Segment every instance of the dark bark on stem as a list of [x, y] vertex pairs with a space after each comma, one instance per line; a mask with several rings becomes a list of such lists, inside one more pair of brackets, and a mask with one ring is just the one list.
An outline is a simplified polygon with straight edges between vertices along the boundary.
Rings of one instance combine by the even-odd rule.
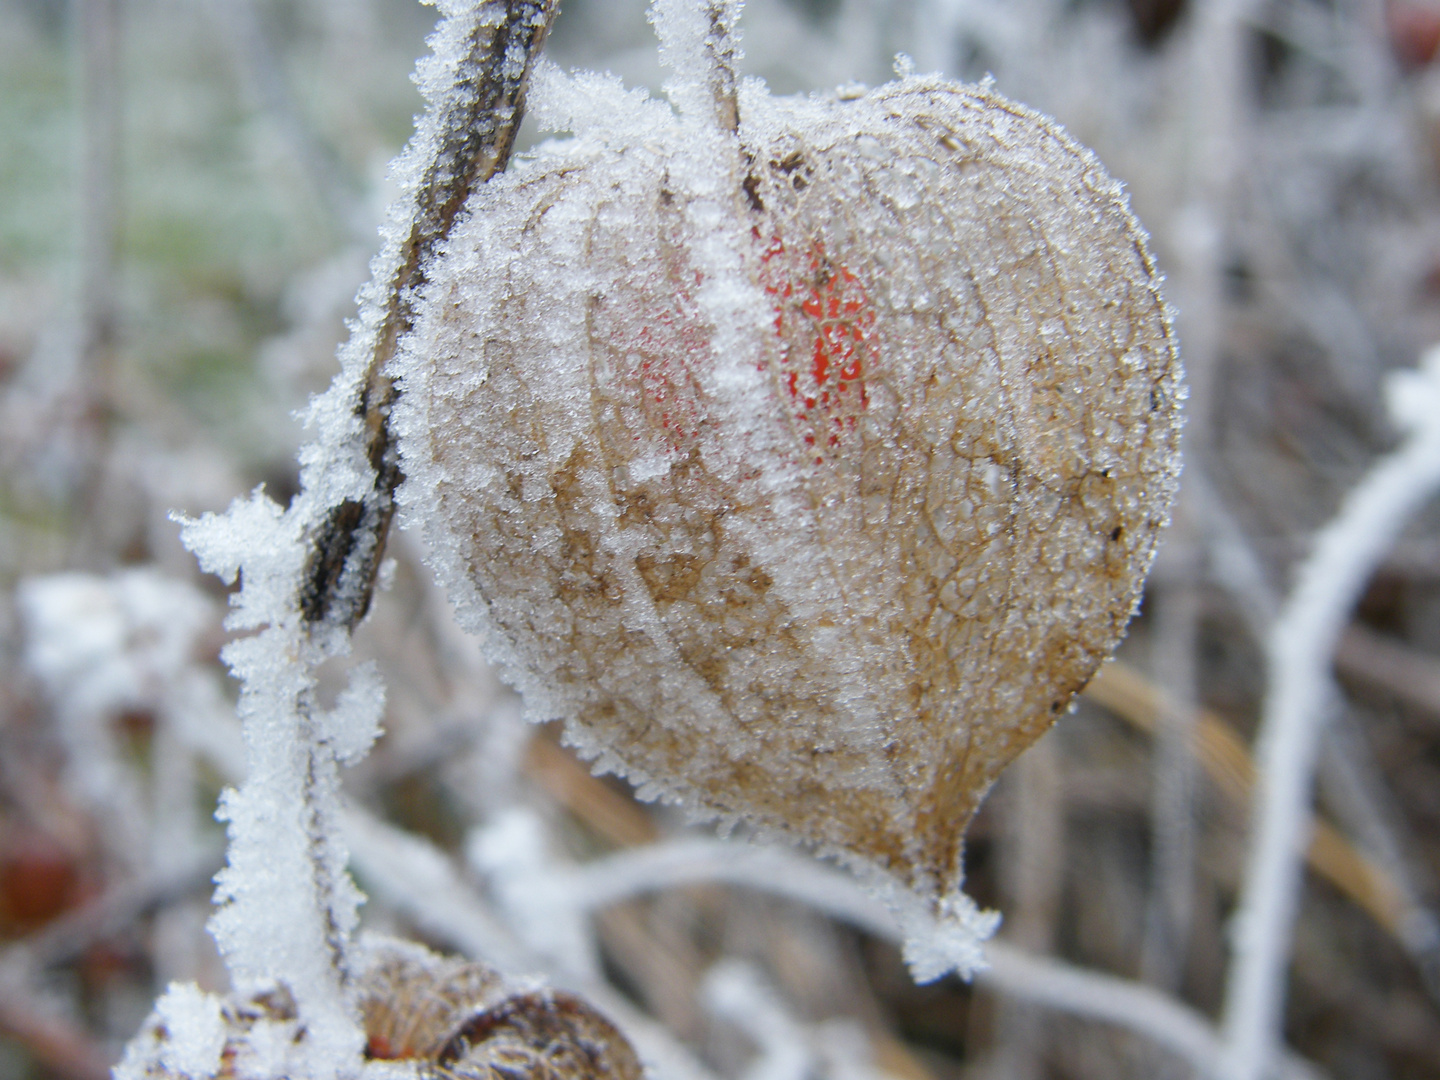
[[710, 84], [715, 103], [715, 119], [721, 129], [732, 134], [737, 132], [739, 123], [737, 94], [735, 28], [737, 13], [734, 0], [713, 0], [707, 11], [710, 27], [704, 46], [710, 69]]
[[317, 895], [324, 898], [325, 942], [330, 954], [332, 970], [337, 973], [343, 986], [349, 983], [350, 966], [345, 962], [348, 942], [346, 930], [337, 920], [335, 900], [339, 886], [333, 866], [326, 857], [339, 825], [324, 812], [328, 801], [322, 797], [323, 779], [335, 780], [335, 756], [329, 744], [316, 736], [313, 703], [307, 700], [301, 703], [300, 712], [304, 719], [309, 750], [304, 787], [305, 813], [305, 828], [309, 838], [309, 857]]
[[[506, 167], [521, 120], [529, 78], [559, 6], [559, 0], [505, 0], [502, 19], [478, 27], [469, 44], [449, 107], [438, 123], [440, 145], [419, 186], [414, 223], [389, 293], [390, 298], [355, 410], [364, 423], [364, 453], [375, 473], [374, 485], [363, 501], [347, 500], [331, 510], [324, 524], [311, 539], [309, 560], [301, 586], [300, 608], [308, 624], [327, 624], [353, 630], [368, 611], [402, 475], [389, 421], [398, 391], [385, 372], [400, 343], [416, 324], [416, 301], [423, 289], [430, 260], [445, 239], [471, 192]], [[518, 50], [526, 59], [518, 70], [508, 61]]]

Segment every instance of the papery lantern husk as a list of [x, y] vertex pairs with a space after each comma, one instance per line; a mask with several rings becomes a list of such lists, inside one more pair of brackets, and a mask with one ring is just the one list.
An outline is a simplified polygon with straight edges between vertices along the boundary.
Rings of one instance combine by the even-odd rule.
[[564, 718], [568, 739], [599, 764], [700, 812], [795, 837], [935, 898], [960, 884], [963, 828], [1000, 769], [1051, 726], [1115, 646], [1134, 608], [1176, 485], [1180, 387], [1175, 342], [1144, 235], [1115, 180], [1052, 122], [983, 88], [912, 77], [852, 99], [772, 99], [752, 86], [741, 96], [737, 152], [716, 167], [723, 198], [708, 192], [680, 122], [646, 140], [593, 129], [516, 167], [477, 196], [437, 275], [403, 375], [403, 452], [412, 517], [424, 516], [440, 573], [538, 719]]

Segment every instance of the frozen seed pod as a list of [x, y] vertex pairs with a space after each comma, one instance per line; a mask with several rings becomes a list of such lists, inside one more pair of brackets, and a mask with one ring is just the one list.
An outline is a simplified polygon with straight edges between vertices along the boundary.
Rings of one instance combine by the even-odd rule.
[[546, 146], [477, 193], [435, 277], [402, 370], [401, 432], [410, 519], [423, 519], [442, 578], [539, 719], [560, 717], [579, 751], [656, 795], [799, 839], [937, 898], [960, 884], [963, 827], [999, 771], [1049, 727], [1115, 646], [1134, 608], [1176, 485], [1180, 387], [1175, 343], [1144, 236], [1116, 182], [1053, 122], [984, 88], [910, 76], [853, 99], [773, 99], [757, 84], [740, 87], [737, 130], [682, 114], [599, 76], [566, 77], [547, 69], [531, 95], [545, 122], [576, 137]]
[[[370, 935], [353, 955], [352, 995], [366, 1039], [366, 1059], [411, 1064], [415, 1080], [642, 1080], [643, 1070], [629, 1041], [603, 1015], [572, 993], [511, 984], [500, 973], [478, 962], [438, 955], [418, 945]], [[201, 992], [192, 984], [172, 984], [127, 1050], [114, 1075], [121, 1080], [246, 1080], [250, 1078], [310, 1075], [303, 1066], [303, 1050], [310, 1035], [289, 992], [280, 987], [255, 995], [238, 994], [223, 998]]]
[[420, 1076], [437, 1080], [640, 1080], [644, 1072], [632, 1047], [619, 1030], [582, 999], [563, 991], [515, 988], [494, 970], [475, 962], [437, 956], [421, 948], [388, 941], [370, 949], [358, 985], [358, 1002], [367, 1038], [367, 1056], [373, 1059], [415, 1062]]

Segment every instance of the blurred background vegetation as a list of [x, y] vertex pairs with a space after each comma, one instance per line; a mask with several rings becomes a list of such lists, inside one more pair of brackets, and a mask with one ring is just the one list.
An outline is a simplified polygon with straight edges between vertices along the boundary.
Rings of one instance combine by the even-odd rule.
[[[1440, 338], [1440, 0], [749, 0], [743, 66], [783, 94], [886, 81], [896, 51], [960, 79], [994, 76], [1001, 91], [1057, 117], [1126, 183], [1169, 282], [1192, 386], [1184, 495], [1122, 662], [1000, 785], [971, 833], [969, 890], [1007, 915], [1005, 934], [1022, 946], [1153, 983], [1212, 1015], [1218, 1006], [1245, 827], [1245, 770], [1215, 766], [1251, 736], [1264, 682], [1263, 632], [1311, 535], [1394, 435], [1384, 413], [1383, 380]], [[179, 545], [169, 512], [217, 509], [260, 482], [282, 501], [295, 486], [296, 413], [327, 381], [390, 194], [385, 171], [422, 103], [409, 77], [435, 13], [411, 0], [0, 0], [0, 940], [0, 1077], [97, 1077], [171, 977], [224, 985], [201, 925], [221, 836], [209, 816], [223, 775], [201, 765], [186, 788], [198, 815], [187, 873], [156, 876], [115, 844], [103, 802], [75, 779], [84, 744], [61, 734], [65, 690], [47, 681], [31, 656], [38, 631], [15, 598], [25, 582], [62, 570], [91, 573], [97, 589], [140, 566], [221, 599]], [[1336, 663], [1347, 693], [1328, 742], [1319, 795], [1332, 846], [1314, 857], [1293, 959], [1286, 1038], [1334, 1078], [1440, 1078], [1440, 582], [1435, 512], [1410, 531], [1370, 587]], [[789, 904], [719, 887], [676, 890], [606, 912], [599, 924], [608, 977], [723, 1077], [744, 1076], [756, 1046], [703, 1004], [702, 975], [721, 956], [751, 961], [804, 1024], [843, 1019], [864, 1035], [866, 1068], [904, 1079], [1184, 1076], [1135, 1038], [952, 983], [914, 988], [891, 948]], [[539, 815], [555, 845], [577, 858], [684, 831], [683, 823], [578, 767], [547, 730], [518, 727], [516, 705], [451, 628], [412, 541], [398, 542], [393, 586], [360, 636], [361, 651], [382, 660], [391, 689], [386, 741], [352, 777], [355, 800], [463, 862], [466, 836], [514, 805]], [[641, 0], [567, 0], [547, 53], [562, 65], [608, 69], [658, 92], [662, 78]], [[143, 692], [103, 717], [106, 758], [146, 791], [157, 782], [159, 708]], [[428, 933], [377, 892], [366, 912], [371, 924], [422, 938]], [[217, 674], [218, 612], [193, 639], [193, 664]], [[471, 865], [477, 896], [493, 886]]]

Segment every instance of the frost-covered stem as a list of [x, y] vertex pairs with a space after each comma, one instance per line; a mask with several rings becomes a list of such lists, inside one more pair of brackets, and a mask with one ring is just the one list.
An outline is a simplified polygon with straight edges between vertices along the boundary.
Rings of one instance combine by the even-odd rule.
[[980, 984], [1040, 1007], [1110, 1023], [1141, 1035], [1188, 1063], [1202, 1076], [1212, 1075], [1219, 1044], [1214, 1030], [1198, 1012], [1140, 983], [1076, 967], [1050, 957], [1037, 956], [998, 941], [986, 946], [990, 968], [979, 979]]
[[709, 71], [711, 93], [714, 101], [716, 123], [723, 130], [733, 133], [738, 131], [739, 124], [736, 71], [737, 49], [735, 36], [741, 3], [737, 0], [711, 0], [706, 11], [710, 29], [703, 42]]
[[739, 126], [737, 95], [736, 61], [741, 54], [738, 48], [738, 21], [744, 0], [656, 0], [650, 15], [660, 41], [661, 62], [676, 73], [666, 84], [667, 95], [683, 114], [698, 116], [708, 115], [719, 131], [734, 134]]
[[[387, 282], [377, 282], [387, 299], [373, 337], [354, 409], [362, 423], [363, 458], [374, 471], [373, 486], [361, 499], [348, 498], [330, 506], [322, 524], [307, 536], [308, 561], [299, 584], [298, 606], [311, 635], [323, 638], [327, 628], [353, 629], [368, 609], [400, 479], [398, 455], [389, 431], [389, 415], [398, 394], [385, 369], [416, 320], [416, 309], [431, 263], [472, 191], [506, 166], [521, 119], [527, 82], [550, 26], [558, 0], [505, 0], [457, 7], [436, 37], [437, 59], [452, 68], [448, 84], [437, 88], [426, 129], [411, 151], [423, 159], [404, 233]], [[316, 731], [310, 694], [301, 694], [298, 715], [310, 738], [304, 778], [306, 828], [312, 840], [312, 862], [321, 896], [332, 896], [340, 889], [345, 863], [326, 854], [327, 838], [338, 836], [339, 824], [334, 818], [338, 777], [333, 751]], [[342, 955], [347, 921], [327, 905], [326, 938], [339, 961]], [[440, 51], [458, 37], [459, 52]]]
[[374, 473], [373, 487], [360, 499], [346, 499], [331, 507], [320, 527], [309, 536], [310, 553], [299, 603], [307, 621], [353, 628], [366, 615], [395, 506], [394, 494], [402, 477], [388, 421], [398, 393], [386, 371], [398, 345], [415, 325], [417, 305], [433, 258], [472, 191], [506, 166], [520, 124], [530, 75], [558, 7], [558, 0], [493, 0], [457, 6], [448, 31], [464, 33], [455, 57], [446, 57], [452, 78], [434, 102], [424, 138], [409, 150], [420, 166], [404, 231], [393, 258], [377, 263], [388, 271], [371, 285], [371, 296], [384, 297], [381, 322], [362, 331], [368, 349], [354, 407], [363, 425], [363, 453]]
[[[314, 691], [314, 670], [327, 652], [309, 641], [298, 619], [293, 616], [228, 646], [225, 657], [242, 683], [240, 711], [244, 726], [248, 775], [242, 786], [223, 795], [220, 815], [231, 823], [228, 865], [217, 877], [217, 911], [210, 926], [238, 988], [243, 991], [276, 979], [289, 988], [307, 1032], [303, 1076], [346, 1075], [356, 1067], [362, 1040], [343, 999], [344, 941], [354, 923], [359, 896], [344, 873], [347, 852], [334, 829], [328, 829], [322, 805], [338, 786], [337, 764], [318, 736], [310, 698]], [[300, 562], [296, 548], [287, 562], [297, 570]], [[324, 777], [331, 782], [320, 788], [316, 778]]]
[[430, 41], [436, 53], [419, 65], [418, 80], [431, 105], [395, 169], [403, 194], [391, 209], [382, 250], [375, 260], [351, 339], [341, 351], [341, 371], [328, 392], [311, 403], [317, 439], [301, 451], [301, 491], [284, 511], [259, 492], [224, 515], [186, 524], [185, 538], [208, 571], [244, 581], [227, 626], [261, 631], [231, 643], [225, 656], [240, 681], [247, 763], [247, 781], [222, 800], [222, 814], [230, 823], [229, 863], [218, 879], [219, 910], [210, 924], [239, 990], [276, 980], [291, 990], [305, 1034], [292, 1072], [314, 1080], [357, 1073], [364, 1039], [346, 998], [347, 954], [360, 898], [346, 871], [348, 853], [342, 836], [339, 764], [363, 756], [377, 732], [383, 692], [374, 668], [358, 668], [332, 711], [316, 702], [316, 671], [327, 659], [349, 653], [351, 632], [368, 609], [401, 474], [388, 420], [396, 395], [385, 368], [411, 328], [430, 265], [471, 192], [506, 164], [521, 117], [525, 88], [557, 5], [556, 0], [444, 0], [442, 21]]
[[1301, 860], [1307, 838], [1314, 771], [1323, 724], [1333, 691], [1330, 672], [1333, 654], [1363, 587], [1411, 514], [1440, 489], [1440, 350], [1425, 357], [1422, 374], [1408, 374], [1392, 383], [1392, 410], [1411, 430], [1402, 448], [1380, 462], [1349, 496], [1335, 519], [1321, 532], [1269, 637], [1270, 678], [1257, 745], [1257, 790], [1246, 874], [1234, 927], [1234, 943], [1223, 1017], [1226, 1080], [1260, 1080], [1272, 1070], [1282, 1018], [1286, 965], [1301, 883]]

